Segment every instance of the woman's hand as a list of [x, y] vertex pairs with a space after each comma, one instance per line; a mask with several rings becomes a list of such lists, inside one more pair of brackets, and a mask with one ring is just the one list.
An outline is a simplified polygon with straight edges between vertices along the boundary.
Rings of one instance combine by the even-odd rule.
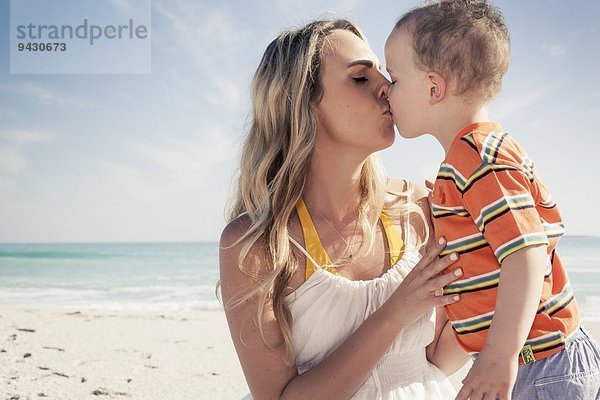
[[440, 273], [459, 259], [455, 252], [439, 259], [439, 255], [447, 243], [443, 237], [438, 242], [432, 246], [407, 276], [388, 301], [393, 301], [402, 312], [398, 312], [399, 323], [407, 325], [415, 321], [425, 313], [433, 308], [460, 301], [459, 295], [441, 295], [443, 287], [462, 276], [462, 272], [460, 268], [445, 274]]

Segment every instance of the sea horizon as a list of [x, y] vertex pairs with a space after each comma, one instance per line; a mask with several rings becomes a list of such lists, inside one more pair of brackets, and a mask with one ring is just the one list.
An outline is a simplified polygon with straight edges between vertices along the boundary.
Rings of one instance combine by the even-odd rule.
[[[38, 244], [109, 244], [161, 244], [194, 243], [199, 244], [217, 243], [220, 241], [215, 239], [216, 240], [170, 240], [130, 241], [55, 241], [57, 242], [49, 241], [14, 242], [0, 242], [0, 245]], [[561, 239], [585, 238], [600, 239], [600, 235], [569, 234], [565, 234]]]
[[[0, 305], [92, 309], [173, 311], [182, 310], [221, 310], [222, 306], [214, 293], [219, 278], [218, 241], [142, 241], [136, 242], [38, 242], [0, 243]], [[558, 250], [565, 264], [585, 320], [600, 321], [600, 237], [587, 235], [567, 235], [559, 241]]]

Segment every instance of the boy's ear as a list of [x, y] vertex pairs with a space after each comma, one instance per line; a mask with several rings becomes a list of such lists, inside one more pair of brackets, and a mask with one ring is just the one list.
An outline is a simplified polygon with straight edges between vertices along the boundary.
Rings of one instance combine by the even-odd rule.
[[434, 71], [430, 71], [427, 75], [428, 82], [429, 88], [429, 92], [430, 104], [433, 105], [441, 101], [445, 96], [447, 87], [447, 83], [445, 78], [439, 73]]

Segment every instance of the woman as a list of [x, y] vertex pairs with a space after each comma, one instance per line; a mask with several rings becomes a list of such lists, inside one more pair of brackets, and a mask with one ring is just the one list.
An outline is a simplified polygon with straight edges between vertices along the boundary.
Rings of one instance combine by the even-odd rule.
[[380, 73], [378, 62], [358, 28], [346, 20], [316, 21], [297, 30], [283, 32], [268, 46], [252, 82], [252, 123], [242, 151], [239, 188], [229, 223], [222, 233], [220, 259], [221, 290], [232, 338], [253, 399], [348, 399], [454, 398], [454, 390], [444, 375], [458, 370], [468, 357], [455, 343], [443, 312], [434, 313], [434, 308], [456, 301], [449, 296], [435, 296], [435, 292], [458, 277], [438, 274], [456, 259], [436, 257], [445, 244], [433, 244], [429, 250], [423, 248], [428, 232], [428, 207], [425, 190], [403, 181], [387, 181], [373, 152], [392, 146], [395, 136], [386, 95], [390, 82]]

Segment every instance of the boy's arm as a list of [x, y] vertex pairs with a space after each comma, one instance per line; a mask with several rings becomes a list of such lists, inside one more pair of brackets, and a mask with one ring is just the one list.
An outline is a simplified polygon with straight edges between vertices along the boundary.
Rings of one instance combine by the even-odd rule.
[[468, 354], [458, 343], [455, 339], [452, 327], [445, 313], [443, 307], [437, 307], [436, 312], [436, 333], [434, 341], [427, 347], [426, 352], [428, 360], [439, 368], [444, 374], [448, 376], [459, 370], [470, 358]]
[[[448, 376], [460, 369], [471, 357], [462, 349], [454, 337], [451, 324], [450, 324], [443, 306], [436, 308], [436, 316], [434, 340], [430, 344], [426, 346], [426, 356], [429, 362], [437, 366], [442, 372]], [[415, 191], [416, 197], [424, 212], [426, 217], [426, 221], [429, 225], [430, 232], [429, 243], [426, 247], [427, 248], [435, 244], [435, 238], [433, 222], [431, 218], [431, 211], [430, 207], [432, 200], [433, 183], [426, 179], [425, 184], [427, 190], [417, 185]]]
[[509, 398], [516, 378], [519, 354], [526, 340], [534, 319], [540, 299], [545, 273], [547, 254], [545, 245], [538, 245], [524, 248], [513, 253], [505, 258], [502, 263], [496, 307], [485, 345], [475, 361], [471, 370], [463, 381], [463, 385], [456, 399], [461, 400], [471, 398]]

